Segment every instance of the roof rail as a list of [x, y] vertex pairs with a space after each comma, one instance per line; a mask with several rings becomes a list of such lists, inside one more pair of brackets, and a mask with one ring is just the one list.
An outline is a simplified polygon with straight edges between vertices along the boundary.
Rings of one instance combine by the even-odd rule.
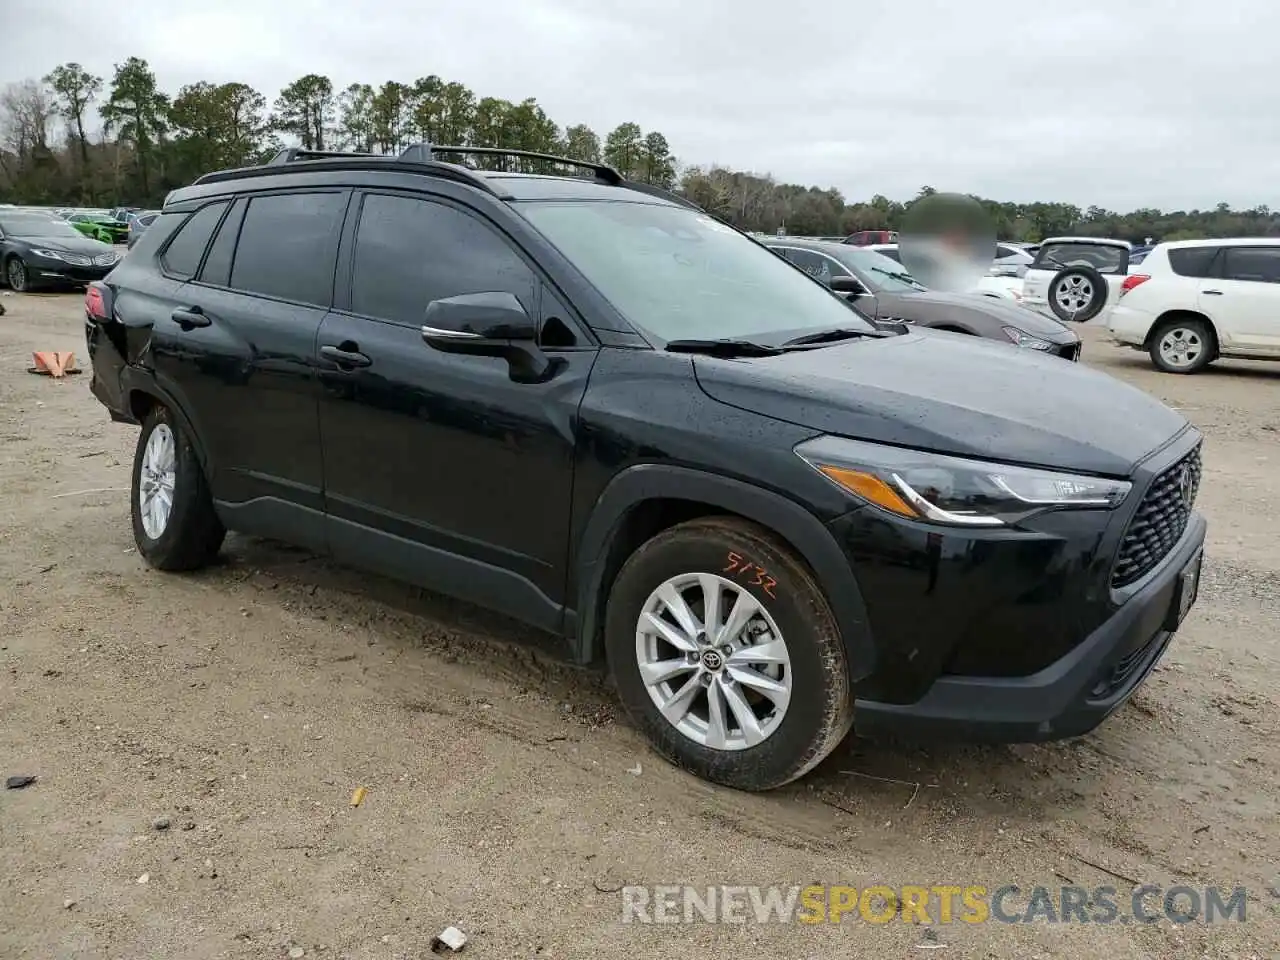
[[455, 154], [470, 154], [482, 156], [501, 156], [540, 160], [591, 171], [596, 179], [611, 185], [623, 185], [624, 179], [620, 172], [608, 164], [582, 160], [539, 152], [499, 147], [477, 146], [433, 145], [425, 141], [408, 147], [400, 155], [401, 160], [425, 162], [437, 159], [436, 154], [446, 153]]
[[282, 149], [270, 160], [266, 162], [265, 166], [275, 166], [302, 160], [329, 159], [355, 157], [369, 157], [378, 156], [372, 153], [316, 150], [298, 147]]
[[265, 176], [272, 173], [293, 171], [279, 171], [272, 168], [296, 162], [300, 172], [325, 171], [384, 171], [422, 174], [429, 173], [441, 178], [475, 187], [493, 196], [506, 197], [505, 193], [495, 187], [493, 183], [481, 174], [461, 165], [437, 161], [421, 162], [402, 160], [398, 157], [351, 153], [326, 153], [316, 158], [303, 156], [290, 160], [273, 160], [265, 164], [211, 172], [203, 175], [191, 183], [192, 187], [213, 183]]

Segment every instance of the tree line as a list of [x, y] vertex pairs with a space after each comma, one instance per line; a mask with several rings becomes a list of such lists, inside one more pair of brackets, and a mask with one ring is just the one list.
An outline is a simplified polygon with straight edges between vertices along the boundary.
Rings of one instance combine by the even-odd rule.
[[[291, 82], [272, 101], [251, 86], [240, 82], [188, 84], [172, 95], [163, 90], [146, 60], [130, 56], [105, 80], [73, 62], [56, 66], [46, 77], [13, 83], [0, 91], [0, 203], [157, 206], [167, 192], [211, 170], [262, 162], [289, 143], [309, 149], [396, 153], [413, 142], [512, 148], [610, 164], [630, 178], [679, 191], [699, 205], [745, 230], [839, 237], [860, 230], [899, 229], [912, 202], [937, 191], [927, 186], [907, 202], [876, 195], [869, 200], [849, 202], [839, 190], [779, 182], [769, 175], [714, 166], [680, 165], [664, 135], [625, 121], [603, 136], [584, 124], [560, 127], [532, 97], [518, 102], [477, 94], [464, 85], [431, 74], [410, 82], [354, 83], [339, 91], [328, 77], [310, 73]], [[1013, 203], [975, 197], [986, 209], [1002, 239], [1031, 240], [1066, 234], [1109, 236], [1132, 240], [1280, 234], [1280, 215], [1263, 206], [1237, 211], [1224, 202], [1209, 210], [1168, 211], [1141, 209], [1124, 213], [1063, 203]], [[553, 168], [539, 162], [480, 156], [470, 160], [480, 167], [544, 172]]]

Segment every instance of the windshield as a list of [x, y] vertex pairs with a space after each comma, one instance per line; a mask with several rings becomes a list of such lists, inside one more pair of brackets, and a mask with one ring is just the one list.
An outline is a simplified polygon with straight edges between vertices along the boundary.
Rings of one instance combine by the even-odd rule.
[[520, 204], [522, 214], [579, 269], [612, 305], [637, 327], [664, 341], [691, 339], [781, 339], [769, 335], [828, 328], [875, 329], [844, 301], [762, 246], [708, 216], [683, 207], [631, 202], [539, 202]]
[[0, 218], [0, 228], [6, 236], [29, 238], [82, 238], [80, 232], [65, 222], [42, 216], [10, 216]]
[[890, 257], [871, 249], [841, 245], [841, 249], [833, 250], [832, 254], [856, 274], [858, 278], [875, 293], [911, 293], [926, 290], [925, 286], [914, 279], [902, 264]]

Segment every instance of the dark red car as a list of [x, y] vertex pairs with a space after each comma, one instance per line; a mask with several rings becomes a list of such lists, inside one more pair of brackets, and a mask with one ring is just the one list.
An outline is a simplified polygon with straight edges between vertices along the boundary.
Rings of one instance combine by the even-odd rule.
[[854, 232], [842, 241], [847, 244], [862, 246], [885, 243], [897, 243], [899, 238], [897, 231], [875, 230]]

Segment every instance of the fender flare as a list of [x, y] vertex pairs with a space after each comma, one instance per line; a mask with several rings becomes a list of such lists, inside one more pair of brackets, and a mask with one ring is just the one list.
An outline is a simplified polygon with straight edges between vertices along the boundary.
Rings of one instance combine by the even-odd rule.
[[150, 371], [129, 365], [122, 373], [121, 384], [124, 397], [132, 411], [132, 398], [135, 393], [142, 393], [152, 397], [164, 405], [175, 417], [195, 451], [202, 469], [207, 477], [212, 475], [211, 466], [203, 439], [181, 403], [174, 394], [159, 383]]
[[687, 468], [662, 464], [642, 464], [625, 469], [610, 481], [596, 501], [579, 541], [576, 596], [577, 624], [570, 637], [578, 663], [590, 663], [602, 655], [598, 613], [610, 546], [630, 510], [653, 499], [673, 499], [700, 503], [739, 515], [776, 533], [808, 563], [827, 598], [840, 629], [847, 655], [851, 682], [855, 683], [873, 672], [876, 658], [863, 598], [848, 561], [823, 522], [798, 504], [780, 494], [734, 479]]

